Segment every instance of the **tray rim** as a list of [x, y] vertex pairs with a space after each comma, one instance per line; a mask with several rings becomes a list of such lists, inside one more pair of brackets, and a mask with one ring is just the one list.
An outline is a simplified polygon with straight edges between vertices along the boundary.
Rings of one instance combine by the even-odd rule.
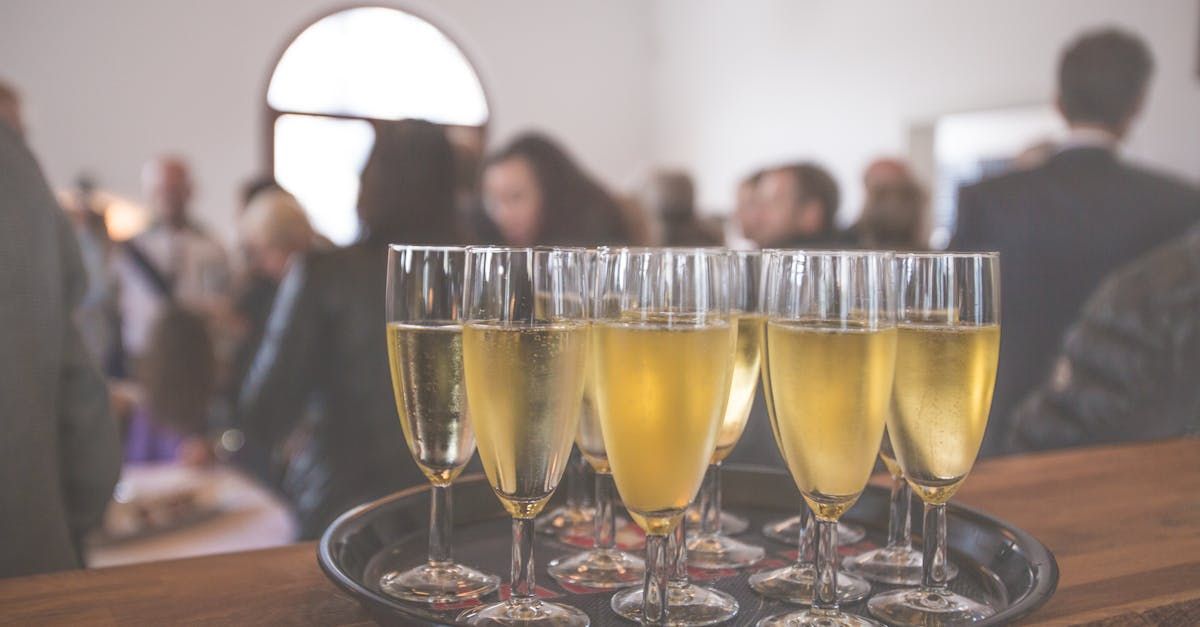
[[[989, 620], [1002, 618], [1005, 624], [1025, 618], [1045, 604], [1056, 592], [1060, 574], [1056, 558], [1047, 546], [1030, 533], [1008, 522], [968, 505], [963, 505], [952, 501], [948, 505], [948, 514], [993, 527], [1026, 552], [1034, 577], [1034, 585], [1017, 598], [1011, 599], [1009, 607]], [[406, 499], [430, 490], [429, 483], [404, 489], [352, 508], [336, 518], [322, 534], [316, 548], [317, 562], [323, 573], [336, 585], [370, 610], [384, 612], [392, 616], [420, 621], [428, 625], [459, 625], [459, 623], [430, 622], [428, 617], [408, 613], [400, 603], [368, 588], [337, 567], [333, 553], [332, 543], [335, 532], [376, 510], [396, 501]], [[774, 475], [791, 479], [786, 471], [766, 465], [729, 465], [727, 470]], [[480, 472], [460, 476], [454, 484], [465, 483], [486, 482], [486, 476]], [[869, 483], [864, 490], [883, 490], [886, 488]]]

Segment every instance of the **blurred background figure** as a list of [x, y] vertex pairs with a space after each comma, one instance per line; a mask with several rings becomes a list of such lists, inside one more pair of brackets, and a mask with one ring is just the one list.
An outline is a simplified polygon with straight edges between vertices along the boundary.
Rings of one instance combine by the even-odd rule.
[[924, 190], [903, 161], [892, 159], [879, 159], [870, 164], [864, 174], [865, 202], [858, 221], [851, 230], [859, 247], [871, 249], [896, 250], [919, 250], [927, 248], [927, 239], [925, 227], [928, 210], [928, 197]]
[[641, 205], [654, 226], [653, 240], [664, 246], [718, 246], [723, 242], [718, 230], [700, 220], [696, 213], [694, 184], [690, 175], [683, 171], [661, 170], [652, 174], [641, 195]]
[[833, 246], [845, 243], [846, 237], [837, 231], [836, 219], [840, 198], [839, 190], [836, 182], [827, 170], [814, 163], [800, 163], [766, 169], [757, 178], [755, 189], [755, 200], [737, 213], [744, 236], [761, 248], [781, 247], [794, 248]]
[[486, 161], [482, 182], [484, 214], [477, 217], [476, 238], [483, 242], [519, 246], [544, 245], [596, 245], [629, 243], [633, 238], [630, 226], [623, 216], [625, 212], [616, 200], [576, 164], [558, 144], [542, 134], [528, 133], [518, 137]]
[[1066, 335], [1060, 355], [1046, 381], [1015, 411], [1008, 445], [1013, 452], [1175, 437], [1185, 435], [1200, 435], [1200, 390], [1196, 373], [1200, 371], [1200, 261], [1200, 227], [1195, 227], [1188, 234], [1155, 250], [1107, 279], [1089, 300], [1081, 316]]
[[1042, 165], [978, 183], [960, 190], [958, 226], [950, 247], [957, 250], [998, 250], [1004, 261], [1002, 279], [1004, 331], [994, 399], [982, 456], [1002, 453], [1011, 427], [1010, 415], [1018, 401], [1045, 378], [1064, 331], [1079, 312], [1082, 303], [1108, 273], [1181, 232], [1200, 217], [1200, 192], [1184, 183], [1120, 160], [1115, 151], [1127, 134], [1145, 99], [1153, 64], [1149, 51], [1136, 36], [1116, 30], [1104, 30], [1086, 34], [1069, 45], [1059, 64], [1057, 104], [1071, 131], [1065, 143]]
[[265, 277], [277, 284], [283, 277], [293, 256], [306, 254], [316, 243], [316, 236], [304, 210], [294, 196], [280, 189], [266, 189], [253, 197], [239, 218], [239, 235], [248, 269], [256, 275]]
[[33, 157], [14, 128], [0, 123], [0, 261], [0, 300], [0, 406], [0, 458], [0, 539], [0, 577], [82, 567], [82, 536], [99, 524], [120, 471], [120, 450], [117, 429], [109, 413], [109, 397], [103, 380], [71, 317], [87, 286], [76, 239]]
[[25, 131], [21, 108], [20, 96], [16, 89], [7, 83], [0, 81], [0, 124], [5, 124], [19, 136], [23, 136]]
[[142, 391], [142, 401], [133, 411], [124, 430], [125, 463], [182, 462], [192, 464], [202, 464], [212, 461], [211, 448], [207, 443], [210, 413], [217, 384], [217, 364], [214, 346], [207, 319], [192, 311], [172, 304], [164, 308], [151, 329], [146, 349], [136, 366], [136, 379]]
[[441, 127], [424, 121], [410, 120], [380, 125], [368, 160], [362, 172], [358, 211], [364, 237], [347, 248], [313, 252], [290, 263], [275, 300], [263, 339], [244, 383], [238, 410], [239, 425], [247, 433], [247, 444], [272, 451], [269, 481], [288, 498], [300, 517], [301, 538], [315, 538], [338, 514], [358, 504], [425, 481], [410, 456], [396, 454], [401, 441], [387, 361], [384, 292], [387, 243], [454, 244], [459, 240], [455, 214], [455, 166], [451, 147]]
[[151, 227], [123, 245], [116, 264], [120, 285], [121, 330], [126, 359], [135, 359], [145, 350], [150, 331], [163, 307], [171, 302], [211, 314], [227, 306], [231, 283], [231, 275], [226, 255], [220, 243], [192, 220], [190, 210], [193, 187], [189, 169], [185, 161], [175, 156], [162, 156], [151, 161], [144, 166], [142, 178], [145, 198], [156, 220]]
[[305, 255], [315, 248], [325, 249], [329, 247], [327, 243], [319, 242], [304, 210], [294, 196], [276, 186], [266, 186], [250, 197], [239, 218], [239, 236], [245, 264], [244, 275], [237, 290], [233, 305], [237, 339], [232, 362], [229, 388], [235, 400], [264, 332], [278, 286], [292, 261]]
[[90, 177], [82, 176], [77, 180], [75, 188], [68, 193], [60, 194], [60, 203], [69, 218], [75, 233], [87, 278], [87, 288], [75, 315], [84, 341], [96, 361], [106, 373], [116, 375], [122, 372], [123, 349], [120, 344], [120, 315], [118, 299], [119, 288], [114, 266], [116, 245], [109, 236], [106, 223], [107, 204], [98, 196], [95, 183]]

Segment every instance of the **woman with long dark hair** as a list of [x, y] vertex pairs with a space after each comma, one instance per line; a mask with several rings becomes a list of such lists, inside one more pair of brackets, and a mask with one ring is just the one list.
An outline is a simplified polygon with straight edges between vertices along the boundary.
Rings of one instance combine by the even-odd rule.
[[629, 243], [632, 239], [627, 217], [618, 202], [574, 162], [558, 144], [542, 134], [528, 133], [519, 136], [487, 160], [483, 176], [483, 213], [477, 216], [476, 239], [519, 246], [542, 245], [588, 245]]
[[302, 538], [315, 538], [340, 513], [355, 505], [425, 480], [404, 449], [386, 362], [384, 289], [388, 243], [452, 244], [458, 241], [454, 202], [454, 166], [451, 148], [442, 128], [428, 122], [411, 120], [378, 126], [376, 142], [361, 177], [358, 213], [363, 227], [359, 242], [346, 248], [310, 254], [293, 262], [280, 286], [261, 345], [243, 387], [238, 413], [249, 441], [272, 451], [271, 480], [291, 501], [300, 518]]

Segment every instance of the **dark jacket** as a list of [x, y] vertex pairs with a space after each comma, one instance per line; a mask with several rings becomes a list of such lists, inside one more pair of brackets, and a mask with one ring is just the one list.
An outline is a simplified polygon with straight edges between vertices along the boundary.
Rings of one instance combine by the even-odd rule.
[[1091, 444], [1154, 439], [1200, 433], [1200, 226], [1183, 237], [1159, 248], [1108, 279], [1086, 305], [1082, 317], [1069, 331], [1050, 380], [1020, 406], [1015, 414], [1010, 448], [1019, 452]]
[[996, 388], [982, 455], [1002, 454], [1010, 427], [1010, 414], [1017, 403], [1045, 378], [1066, 328], [1077, 317], [1083, 303], [1105, 276], [1160, 244], [1181, 234], [1200, 217], [1200, 192], [1179, 182], [1121, 162], [1110, 151], [1098, 148], [1079, 148], [1060, 153], [1038, 168], [990, 179], [960, 191], [958, 229], [950, 248], [957, 250], [993, 250], [1001, 252], [1002, 338]]
[[0, 577], [28, 574], [81, 567], [78, 540], [100, 521], [120, 472], [121, 452], [117, 428], [109, 412], [109, 400], [105, 382], [83, 341], [71, 315], [85, 293], [86, 279], [75, 236], [29, 150], [8, 126], [0, 123], [0, 435]]
[[250, 444], [271, 448], [275, 458], [273, 483], [289, 498], [300, 516], [302, 538], [316, 538], [333, 519], [349, 507], [425, 481], [408, 453], [394, 404], [386, 349], [385, 296], [387, 250], [384, 246], [361, 244], [333, 251], [314, 253], [294, 265], [281, 283], [261, 345], [248, 374], [240, 402], [239, 418]]

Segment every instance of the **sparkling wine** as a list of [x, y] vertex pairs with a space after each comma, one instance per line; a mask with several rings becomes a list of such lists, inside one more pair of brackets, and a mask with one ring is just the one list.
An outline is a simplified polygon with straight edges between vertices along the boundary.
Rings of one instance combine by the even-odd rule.
[[748, 419], [759, 377], [761, 354], [760, 348], [763, 332], [763, 320], [762, 316], [740, 315], [737, 319], [737, 337], [729, 398], [719, 432], [712, 462], [718, 463], [724, 460], [730, 454], [742, 435]]
[[790, 471], [816, 516], [834, 520], [852, 506], [867, 483], [883, 434], [891, 392], [896, 351], [896, 333], [894, 329], [845, 328], [802, 322], [769, 322], [767, 326], [768, 363], [779, 444]]
[[895, 406], [887, 424], [896, 458], [914, 490], [928, 503], [944, 503], [951, 498], [972, 467], [985, 433], [991, 402], [999, 350], [1000, 330], [998, 325], [967, 326], [903, 325], [898, 328]]
[[390, 323], [387, 327], [388, 354], [397, 409], [406, 443], [418, 466], [435, 485], [449, 485], [467, 463], [475, 450], [475, 439], [468, 417], [462, 362], [462, 327], [458, 325], [429, 326], [398, 323]]
[[672, 529], [695, 496], [713, 452], [730, 388], [736, 326], [721, 320], [703, 326], [640, 322], [598, 324], [594, 327], [597, 400], [608, 457], [620, 495], [631, 515], [648, 533], [664, 534]]
[[471, 420], [485, 472], [496, 494], [513, 517], [531, 518], [541, 511], [561, 478], [577, 428], [584, 383], [584, 375], [588, 346], [588, 328], [585, 324], [493, 325], [468, 323], [463, 330], [463, 358]]

